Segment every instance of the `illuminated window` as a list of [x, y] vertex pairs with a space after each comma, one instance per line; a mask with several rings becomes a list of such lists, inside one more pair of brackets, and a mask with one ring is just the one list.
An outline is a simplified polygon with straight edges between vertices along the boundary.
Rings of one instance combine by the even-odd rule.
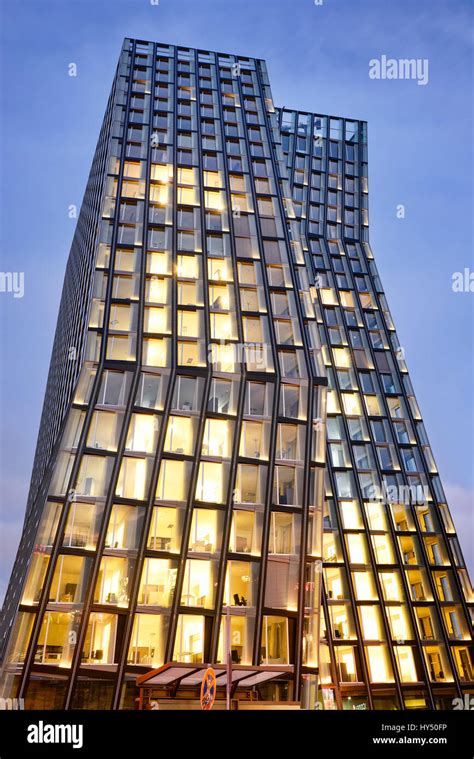
[[177, 454], [186, 455], [192, 454], [194, 449], [194, 444], [196, 421], [194, 418], [170, 415], [168, 422], [165, 442], [164, 447], [165, 451]]
[[363, 523], [358, 501], [353, 500], [349, 501], [341, 500], [339, 503], [339, 507], [344, 529], [363, 529]]
[[83, 603], [92, 559], [76, 556], [59, 556], [57, 560], [49, 595], [50, 602], [73, 604]]
[[430, 680], [433, 682], [452, 682], [453, 678], [450, 665], [448, 661], [446, 652], [442, 646], [428, 646], [422, 648], [429, 674]]
[[165, 649], [169, 618], [163, 614], [142, 614], [136, 613], [134, 616], [134, 622], [128, 655], [128, 663], [136, 665], [142, 665], [156, 668], [162, 665], [164, 661]]
[[103, 502], [87, 503], [83, 503], [75, 500], [70, 503], [68, 516], [64, 534], [63, 546], [85, 548], [90, 550], [95, 548], [96, 543], [99, 532], [103, 509]]
[[375, 502], [371, 503], [366, 503], [365, 508], [370, 529], [374, 531], [388, 531], [388, 523], [384, 504]]
[[220, 463], [201, 461], [196, 486], [196, 500], [214, 503], [224, 503], [226, 498], [227, 476], [227, 469]]
[[111, 549], [136, 551], [138, 547], [144, 513], [141, 508], [115, 504], [112, 509], [106, 534], [105, 547]]
[[164, 459], [161, 463], [159, 477], [156, 492], [156, 500], [179, 501], [185, 501], [187, 497], [190, 471], [190, 466], [189, 462], [168, 460]]
[[202, 321], [203, 323], [202, 315], [202, 311], [179, 310], [177, 315], [178, 335], [181, 337], [198, 337], [203, 333]]
[[204, 431], [202, 447], [202, 455], [223, 458], [230, 458], [232, 450], [233, 423], [229, 421], [220, 419], [207, 419]]
[[271, 517], [268, 554], [293, 555], [297, 555], [299, 551], [300, 543], [301, 517], [299, 515], [281, 512], [272, 512]]
[[29, 567], [26, 581], [22, 596], [21, 603], [27, 605], [31, 605], [39, 603], [43, 587], [44, 580], [49, 562], [49, 554], [34, 550]]
[[[230, 624], [231, 632], [230, 636], [231, 642], [231, 655], [233, 664], [251, 665], [253, 661], [253, 643], [255, 620], [255, 616], [243, 616], [230, 615]], [[223, 662], [224, 658], [223, 647], [224, 647], [225, 633], [224, 629], [226, 621], [222, 617], [220, 628], [217, 662]]]
[[136, 338], [132, 335], [128, 336], [113, 336], [108, 338], [107, 345], [107, 358], [112, 361], [131, 361], [135, 360], [136, 348]]
[[189, 551], [199, 553], [219, 553], [222, 537], [223, 519], [224, 515], [222, 511], [194, 508], [191, 529], [189, 540]]
[[12, 630], [7, 652], [4, 660], [8, 663], [23, 664], [25, 660], [31, 634], [35, 617], [32, 613], [20, 611], [17, 615]]
[[361, 534], [347, 534], [346, 539], [350, 563], [355, 564], [368, 564], [369, 562], [365, 536]]
[[98, 456], [84, 455], [82, 461], [79, 472], [75, 489], [77, 495], [90, 496], [105, 496], [110, 479], [113, 462], [112, 458], [106, 458]]
[[395, 564], [395, 555], [391, 539], [388, 535], [372, 535], [371, 538], [377, 564]]
[[133, 451], [149, 453], [153, 453], [156, 446], [156, 441], [159, 429], [159, 421], [158, 417], [148, 414], [142, 414], [134, 413], [131, 418], [125, 448], [129, 451]]
[[144, 332], [149, 333], [170, 333], [170, 312], [168, 308], [162, 307], [146, 307], [144, 315]]
[[204, 349], [204, 345], [202, 341], [197, 342], [186, 342], [182, 340], [178, 340], [177, 359], [179, 365], [186, 366], [205, 366], [206, 363]]
[[165, 339], [155, 339], [147, 338], [143, 340], [143, 364], [146, 366], [166, 367], [168, 363], [168, 341]]
[[200, 259], [196, 256], [182, 255], [178, 256], [177, 267], [177, 271], [178, 277], [193, 279], [199, 278], [200, 274]]
[[413, 649], [408, 646], [395, 646], [395, 655], [397, 662], [398, 670], [402, 683], [413, 683], [421, 679], [417, 675], [413, 653]]
[[335, 649], [335, 653], [338, 669], [338, 673], [340, 682], [345, 683], [358, 682], [362, 681], [362, 677], [359, 672], [360, 666], [359, 661], [358, 650], [351, 646], [337, 646]]
[[374, 579], [372, 573], [366, 570], [362, 572], [358, 571], [352, 573], [355, 589], [355, 595], [357, 600], [362, 601], [373, 600], [377, 599], [377, 593], [375, 587]]
[[164, 506], [154, 507], [147, 545], [148, 549], [178, 553], [180, 549], [184, 516], [183, 508], [173, 508]]
[[344, 410], [347, 415], [352, 416], [360, 416], [362, 413], [360, 402], [358, 394], [353, 394], [343, 393], [342, 398], [344, 406]]
[[359, 613], [364, 640], [384, 640], [385, 636], [381, 616], [380, 610], [378, 606], [359, 606]]
[[388, 606], [386, 608], [392, 639], [398, 641], [412, 640], [414, 638], [407, 608], [405, 607]]
[[284, 617], [264, 616], [263, 620], [261, 644], [261, 663], [265, 665], [282, 664], [289, 664], [292, 659], [289, 647], [289, 628], [290, 620]]
[[217, 562], [209, 560], [200, 560], [188, 559], [186, 562], [184, 579], [181, 596], [181, 605], [186, 606], [199, 606], [211, 609], [214, 607], [215, 599]]
[[94, 603], [99, 603], [116, 605], [120, 607], [127, 607], [129, 603], [130, 582], [132, 578], [135, 561], [124, 558], [108, 556], [104, 556], [101, 561], [99, 573], [96, 584], [94, 598]]
[[83, 646], [83, 652], [81, 660], [81, 665], [109, 665], [118, 663], [117, 638], [117, 615], [98, 613], [94, 612], [90, 614]]
[[379, 577], [382, 587], [383, 596], [385, 601], [400, 601], [404, 600], [402, 585], [400, 576], [398, 572], [380, 572]]
[[373, 682], [388, 683], [394, 681], [393, 672], [389, 658], [388, 651], [386, 646], [367, 646], [365, 649], [367, 655], [370, 681]]
[[59, 612], [46, 612], [43, 617], [35, 654], [35, 664], [40, 664], [64, 667], [70, 667], [75, 648], [77, 637], [78, 627], [80, 620], [78, 616], [67, 613]]
[[262, 528], [263, 516], [260, 512], [233, 509], [229, 551], [237, 553], [249, 553], [260, 556], [261, 532]]
[[237, 333], [235, 324], [235, 320], [232, 314], [210, 313], [211, 338], [213, 339], [228, 340], [237, 338]]
[[173, 655], [173, 661], [182, 662], [198, 663], [204, 661], [205, 635], [205, 618], [202, 616], [181, 614], [178, 619], [177, 629]]
[[162, 277], [153, 276], [146, 279], [145, 288], [145, 299], [147, 303], [168, 303], [169, 299], [169, 280]]
[[336, 605], [330, 604], [328, 611], [331, 625], [332, 635], [333, 639], [354, 639], [357, 637], [351, 608], [347, 605]]
[[147, 459], [137, 458], [127, 456], [122, 459], [116, 490], [116, 495], [121, 497], [142, 500], [146, 498], [149, 479], [151, 473], [150, 468], [151, 464]]
[[169, 608], [172, 604], [175, 588], [177, 572], [177, 562], [164, 559], [153, 559], [145, 558], [143, 566], [137, 603], [143, 606], [156, 606]]

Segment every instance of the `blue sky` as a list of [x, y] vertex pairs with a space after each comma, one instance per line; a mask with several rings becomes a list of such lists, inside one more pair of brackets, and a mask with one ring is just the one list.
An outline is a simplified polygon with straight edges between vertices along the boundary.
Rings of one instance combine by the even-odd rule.
[[[325, 0], [318, 6], [311, 0], [162, 0], [155, 6], [148, 0], [36, 0], [32, 2], [4, 0], [0, 4], [2, 101], [1, 270], [25, 272], [25, 295], [22, 299], [0, 292], [1, 364], [1, 431], [0, 599], [7, 583], [22, 524], [64, 272], [75, 223], [68, 216], [68, 205], [80, 205], [123, 37], [128, 36], [266, 58], [276, 104], [368, 120], [371, 242], [415, 389], [471, 573], [474, 563], [472, 514], [474, 498], [473, 385], [473, 293], [452, 291], [452, 273], [474, 268], [472, 248], [472, 110], [473, 4], [468, 0]], [[429, 59], [429, 85], [420, 87], [415, 81], [374, 81], [368, 77], [369, 60], [381, 57]], [[77, 64], [78, 77], [68, 77], [68, 63]], [[396, 205], [405, 204], [405, 219], [396, 218]]]

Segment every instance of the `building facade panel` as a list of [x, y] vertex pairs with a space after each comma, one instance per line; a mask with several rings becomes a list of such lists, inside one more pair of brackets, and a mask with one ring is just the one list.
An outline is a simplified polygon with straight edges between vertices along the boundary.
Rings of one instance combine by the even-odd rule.
[[324, 619], [321, 636], [321, 680], [327, 703], [343, 708], [448, 708], [460, 691], [472, 691], [472, 589], [430, 445], [408, 373], [404, 351], [398, 339], [369, 242], [368, 213], [367, 123], [281, 108], [279, 118], [296, 213], [312, 257], [312, 275], [320, 306], [318, 314], [329, 382], [328, 395], [324, 575]]

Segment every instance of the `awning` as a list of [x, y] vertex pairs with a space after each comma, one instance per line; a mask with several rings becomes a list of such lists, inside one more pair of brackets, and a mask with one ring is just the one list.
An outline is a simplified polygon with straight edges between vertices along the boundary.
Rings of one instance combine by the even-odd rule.
[[[176, 690], [180, 687], [200, 686], [205, 671], [209, 666], [215, 670], [217, 687], [225, 687], [227, 683], [227, 674], [226, 667], [222, 663], [216, 664], [197, 664], [173, 662], [168, 662], [161, 667], [150, 671], [137, 677], [136, 684], [139, 688], [149, 688], [169, 686]], [[276, 678], [283, 678], [291, 676], [294, 670], [293, 665], [253, 666], [232, 665], [231, 680], [233, 687], [244, 688], [249, 688]]]

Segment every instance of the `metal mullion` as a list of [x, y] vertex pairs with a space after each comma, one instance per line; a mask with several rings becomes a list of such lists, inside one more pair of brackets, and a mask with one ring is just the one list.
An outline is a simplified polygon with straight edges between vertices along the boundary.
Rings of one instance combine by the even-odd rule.
[[[275, 473], [275, 458], [276, 436], [281, 378], [276, 338], [271, 318], [272, 312], [269, 286], [267, 277], [266, 264], [263, 252], [263, 240], [257, 203], [249, 139], [240, 76], [237, 76], [237, 85], [240, 101], [243, 135], [238, 141], [245, 140], [249, 182], [254, 210], [254, 216], [261, 255], [259, 260], [261, 265], [263, 289], [267, 308], [268, 327], [272, 343], [272, 353], [274, 364], [274, 371], [269, 378], [265, 378], [265, 385], [273, 384], [273, 402], [266, 484], [266, 492], [264, 503], [259, 580], [255, 608], [255, 623], [253, 657], [254, 662], [259, 663], [260, 659], [261, 637], [264, 603], [264, 594], [268, 556], [268, 533], [270, 526], [272, 504], [273, 484]], [[250, 69], [254, 75], [254, 80], [258, 82], [258, 94], [254, 95], [256, 99], [260, 98], [262, 113], [264, 113], [263, 91], [257, 73], [256, 61], [254, 58], [255, 69]], [[266, 126], [270, 156], [272, 149], [270, 136], [266, 122], [259, 127]], [[277, 178], [274, 171], [275, 184]]]
[[[309, 490], [311, 479], [312, 409], [314, 397], [316, 371], [312, 364], [312, 359], [305, 341], [303, 339], [303, 350], [305, 357], [307, 369], [307, 384], [308, 392], [305, 451], [305, 455], [303, 471], [303, 498], [301, 516], [301, 543], [300, 552], [298, 606], [295, 635], [295, 662], [294, 681], [295, 697], [298, 698], [301, 688], [302, 651], [302, 632], [304, 628], [304, 608], [305, 578], [307, 559], [307, 533], [309, 517]], [[294, 294], [299, 326], [303, 337], [305, 336], [305, 319], [298, 294], [295, 268], [300, 265], [294, 261], [289, 236], [286, 212], [282, 199], [282, 185], [275, 153], [275, 142], [268, 112], [264, 100], [262, 74], [257, 60], [256, 72], [261, 94], [261, 101], [269, 144], [270, 160], [272, 164], [280, 214], [284, 231], [283, 233], [288, 253], [288, 261]], [[278, 385], [281, 391], [281, 377]], [[299, 387], [303, 387], [304, 382], [300, 382]], [[276, 426], [278, 429], [278, 418]]]
[[[300, 650], [300, 661], [296, 673], [295, 686], [298, 694], [301, 687], [300, 683], [302, 651], [302, 637], [304, 622], [304, 590], [306, 566], [308, 562], [307, 551], [307, 526], [309, 519], [308, 508], [303, 511], [302, 551], [303, 561], [300, 577], [300, 612], [298, 632], [298, 638]], [[306, 456], [305, 461], [309, 463], [306, 482], [309, 488], [311, 464], [312, 405], [315, 387], [310, 383], [308, 390], [310, 395], [308, 409], [306, 447]], [[304, 229], [308, 254], [304, 256], [309, 275], [314, 274], [313, 263], [309, 244], [308, 231], [308, 218], [309, 192], [307, 192], [306, 205], [306, 217], [298, 219], [299, 230]], [[288, 173], [288, 180], [291, 188], [293, 185], [297, 139], [297, 125], [299, 112], [295, 112], [295, 132], [292, 144], [292, 156], [290, 160], [290, 169]], [[308, 190], [310, 186], [312, 150], [313, 140], [311, 131], [311, 140], [308, 154], [309, 162]], [[322, 605], [323, 578], [319, 584], [319, 613]], [[310, 356], [309, 360], [310, 376], [314, 375]], [[320, 640], [320, 612], [319, 619], [318, 640]], [[304, 333], [304, 318], [301, 313], [301, 318], [303, 322], [303, 335]], [[314, 322], [318, 330], [318, 324], [316, 316]], [[322, 467], [316, 466], [314, 470], [316, 475], [317, 470]], [[296, 267], [292, 261], [291, 268]], [[314, 123], [311, 119], [311, 130]], [[324, 502], [321, 509], [324, 513]], [[323, 518], [320, 523], [323, 525]], [[281, 116], [284, 111], [280, 111]]]
[[[327, 644], [330, 656], [330, 669], [332, 669], [331, 675], [337, 704], [339, 709], [343, 708], [342, 702], [341, 685], [335, 651], [336, 651], [332, 637], [331, 632], [328, 600], [326, 596], [326, 592], [324, 580], [324, 562], [321, 563], [321, 607], [323, 612], [326, 625], [327, 637]], [[365, 657], [360, 649], [359, 641], [352, 641], [353, 648], [357, 648], [363, 672], [362, 674], [366, 677], [364, 684], [368, 693], [370, 691], [366, 669]], [[321, 673], [320, 658], [321, 636], [320, 627], [321, 629], [321, 616], [320, 614], [318, 631], [319, 641], [318, 680], [318, 692]], [[350, 588], [350, 593], [352, 592], [352, 588]]]
[[[200, 460], [200, 452], [202, 445], [209, 387], [211, 379], [212, 371], [208, 364], [205, 370], [204, 385], [193, 459], [189, 481], [189, 487], [184, 516], [178, 567], [173, 601], [170, 612], [170, 620], [167, 643], [165, 649], [165, 660], [172, 660], [179, 613], [181, 595], [185, 572], [189, 538], [192, 521], [193, 504]], [[178, 111], [178, 48], [174, 45], [174, 111], [175, 119], [174, 123], [175, 149], [174, 159], [175, 187], [177, 191]], [[204, 310], [207, 316], [209, 312], [208, 302], [207, 280], [207, 273], [205, 265], [204, 246], [202, 244], [201, 273], [203, 285]], [[177, 255], [177, 193], [174, 208], [174, 241], [173, 245], [174, 255]], [[203, 177], [200, 177], [201, 233], [201, 241], [205, 232], [205, 227], [203, 223]], [[198, 71], [195, 70], [196, 120], [200, 120], [200, 104], [197, 97], [198, 83]], [[204, 319], [205, 334], [209, 345], [208, 319]], [[175, 320], [177, 318], [177, 301], [173, 308]], [[176, 375], [178, 371], [176, 356], [174, 367]], [[198, 174], [200, 165], [198, 157]], [[174, 332], [177, 336], [177, 327]]]
[[[351, 607], [358, 640], [353, 643], [359, 648], [361, 666], [365, 680], [365, 685], [371, 710], [373, 709], [372, 692], [364, 646], [364, 640], [360, 623], [350, 570], [350, 565], [343, 528], [339, 511], [339, 503], [330, 452], [330, 444], [326, 443], [326, 471], [330, 481], [337, 525], [337, 530], [343, 556], [343, 564], [346, 571]], [[350, 439], [346, 419], [342, 412], [341, 418], [348, 446]], [[336, 689], [340, 691], [341, 684], [336, 660], [334, 657], [333, 662], [337, 680]], [[330, 345], [324, 313], [322, 308], [322, 325], [325, 332], [328, 348]], [[326, 618], [326, 624], [328, 631], [328, 640], [333, 644], [331, 633], [329, 614]], [[365, 534], [367, 543], [372, 548], [367, 526], [364, 521]], [[361, 512], [364, 512], [363, 501], [358, 490], [358, 500], [362, 505]], [[372, 570], [376, 566], [371, 553]], [[351, 470], [355, 481], [353, 466]], [[325, 606], [329, 609], [327, 598]], [[323, 558], [323, 570], [326, 563]], [[335, 369], [332, 361], [331, 368]]]
[[[230, 203], [231, 198], [228, 161], [226, 146], [225, 124], [223, 113], [220, 70], [218, 60], [214, 59], [217, 104], [221, 136], [221, 152], [223, 164], [224, 188], [227, 198], [230, 246], [233, 275], [233, 287], [239, 345], [244, 346], [243, 321], [238, 289], [239, 283], [233, 220], [233, 210]], [[211, 652], [213, 660], [217, 661], [220, 632], [220, 624], [226, 575], [229, 558], [229, 541], [234, 509], [234, 499], [228, 497], [222, 534], [221, 553], [219, 562], [214, 626], [211, 644]], [[234, 493], [237, 470], [244, 404], [246, 389], [247, 374], [246, 361], [241, 361], [240, 369], [239, 394], [234, 429], [234, 435], [233, 448], [230, 465], [229, 487], [228, 496]], [[197, 73], [197, 81], [199, 87], [199, 68], [198, 55], [195, 50]], [[200, 118], [198, 124], [200, 146], [202, 138]], [[202, 164], [202, 150], [199, 150], [200, 161]], [[211, 70], [211, 86], [212, 84], [212, 68]], [[227, 652], [223, 652], [224, 660]]]
[[[193, 505], [196, 483], [199, 467], [206, 415], [207, 401], [212, 372], [208, 364], [203, 372], [204, 386], [195, 445], [195, 450], [192, 463], [190, 483], [186, 504], [181, 539], [180, 555], [174, 597], [171, 609], [170, 622], [166, 652], [166, 659], [170, 661], [173, 655], [182, 588], [183, 584], [187, 558], [189, 537], [192, 523]], [[208, 314], [209, 314], [205, 248], [202, 243], [201, 267], [204, 307], [203, 312], [206, 341], [209, 346]], [[203, 210], [204, 202], [203, 180], [199, 150], [200, 146], [196, 149], [198, 160], [201, 235], [202, 242], [205, 234], [204, 212]], [[178, 51], [175, 46], [175, 86], [174, 90], [175, 130], [176, 144], [178, 131], [177, 127], [178, 117], [177, 97], [178, 87]], [[200, 116], [200, 105], [198, 95], [198, 71], [195, 66], [195, 117], [198, 125]], [[175, 209], [176, 216], [175, 223], [175, 231], [177, 237], [177, 203]], [[198, 137], [198, 127], [196, 124], [196, 129], [191, 131]], [[175, 309], [177, 315], [177, 305]]]
[[[299, 612], [297, 630], [297, 638], [299, 650], [295, 671], [295, 687], [298, 696], [301, 689], [301, 679], [304, 623], [305, 605], [304, 607], [305, 592], [306, 566], [312, 563], [307, 555], [309, 512], [309, 502], [302, 515], [302, 526], [301, 543], [302, 559], [299, 582]], [[313, 410], [316, 370], [313, 369], [310, 352], [306, 349], [308, 354], [309, 374], [308, 390], [309, 394], [305, 459], [307, 463], [305, 475], [305, 487], [309, 491], [311, 471], [311, 455]], [[309, 202], [309, 195], [311, 171], [312, 137], [308, 155], [309, 159], [309, 168], [306, 207], [306, 217], [297, 219], [301, 240], [303, 228], [306, 248], [303, 254], [308, 275], [314, 274], [308, 235], [308, 216], [307, 209]], [[291, 157], [290, 153], [290, 143], [288, 153], [290, 164], [288, 171], [288, 183], [292, 189], [295, 169], [295, 157], [297, 142], [297, 131], [298, 112], [295, 112], [295, 131], [291, 146]], [[318, 650], [319, 652], [320, 629], [320, 613], [322, 602], [323, 583], [322, 578], [319, 587], [318, 612]], [[302, 312], [300, 300], [296, 297], [302, 329], [303, 337], [305, 334], [305, 318]], [[297, 273], [293, 270], [299, 265], [291, 261], [290, 268], [293, 273], [293, 282]], [[279, 112], [279, 126], [281, 130], [283, 108]], [[320, 466], [314, 466], [313, 470], [316, 478]], [[314, 323], [318, 331], [318, 322], [315, 314]], [[324, 502], [321, 506], [323, 512], [324, 508]], [[304, 498], [309, 498], [309, 492]], [[327, 381], [323, 384], [327, 386]]]
[[[387, 641], [387, 646], [393, 669], [396, 687], [400, 701], [402, 704], [400, 687], [398, 680], [398, 672], [390, 643], [390, 632], [385, 615], [382, 611], [382, 598], [379, 580], [376, 570], [376, 564], [365, 512], [364, 501], [361, 495], [358, 479], [355, 475], [356, 471], [345, 413], [341, 412], [341, 417], [346, 436], [346, 440], [349, 445], [352, 467], [352, 473], [357, 492], [362, 514], [365, 534], [378, 594], [378, 598]], [[366, 654], [358, 616], [358, 606], [355, 602], [355, 598], [352, 588], [352, 576], [348, 577], [351, 598], [351, 602], [354, 613], [355, 622], [359, 638], [359, 648], [361, 655], [361, 662], [366, 678], [366, 685], [369, 696], [369, 702], [373, 709], [372, 694], [372, 684], [369, 677], [366, 662]], [[326, 134], [326, 154], [322, 159], [324, 163], [325, 184], [323, 206], [325, 213], [328, 206], [327, 197], [329, 186], [328, 178], [329, 160], [330, 122], [332, 116], [328, 116]], [[334, 364], [331, 353], [332, 349], [328, 334], [325, 315], [323, 306], [321, 311], [326, 337], [326, 342], [329, 349], [328, 354], [331, 358], [331, 367], [334, 372], [334, 378], [336, 382], [334, 389], [338, 394], [340, 403], [340, 392]], [[344, 561], [348, 575], [351, 574], [345, 543], [345, 532], [340, 531], [341, 543], [344, 557]], [[339, 506], [337, 492], [332, 481], [333, 496], [337, 504], [337, 518], [339, 522]], [[328, 445], [327, 452], [330, 475], [333, 481], [333, 472], [330, 457], [330, 450]], [[327, 219], [325, 214], [322, 239], [327, 242], [326, 231]], [[344, 184], [344, 162], [342, 168], [342, 181]], [[330, 262], [330, 272], [335, 276]], [[339, 674], [335, 666], [337, 675], [339, 681]], [[309, 172], [312, 172], [311, 163]], [[329, 262], [332, 257], [329, 253]], [[339, 288], [335, 288], [339, 293]]]
[[[307, 508], [303, 510], [301, 542], [302, 563], [299, 581], [299, 607], [300, 611], [297, 628], [297, 644], [299, 648], [299, 655], [295, 671], [295, 683], [296, 695], [298, 698], [301, 690], [301, 678], [303, 647], [303, 640], [305, 605], [305, 590], [306, 568], [312, 562], [308, 561], [307, 549], [308, 541], [309, 507], [308, 501]], [[305, 461], [307, 461], [307, 474], [305, 486], [310, 487], [312, 435], [314, 392], [316, 388], [310, 383], [309, 390]], [[308, 231], [308, 214], [310, 179], [311, 175], [312, 144], [312, 135], [309, 151], [309, 164], [308, 187], [306, 209], [306, 219], [297, 220], [301, 231], [303, 222], [308, 253], [305, 257], [306, 264], [309, 268], [308, 275], [312, 272], [312, 261], [309, 244]], [[319, 595], [318, 624], [317, 634], [318, 638], [318, 653], [319, 651], [321, 631], [321, 610], [323, 590], [322, 555], [320, 561], [321, 574], [318, 591]], [[296, 139], [293, 139], [293, 158], [288, 178], [290, 189], [293, 185], [295, 165], [294, 157], [296, 149]], [[321, 527], [323, 531], [324, 501], [321, 505], [322, 510], [321, 517]], [[322, 467], [314, 466], [314, 477], [318, 476], [318, 470]], [[312, 373], [311, 356], [309, 360], [311, 375]], [[302, 314], [303, 328], [304, 337], [304, 318]], [[318, 675], [320, 661], [318, 655]], [[316, 330], [317, 328], [317, 319], [315, 318]], [[308, 266], [311, 258], [311, 267]], [[321, 547], [323, 537], [321, 534]]]
[[[133, 577], [129, 597], [129, 610], [127, 614], [123, 636], [121, 658], [117, 670], [116, 686], [112, 705], [113, 709], [119, 709], [124, 671], [127, 665], [128, 650], [136, 615], [136, 601], [140, 587], [141, 573], [140, 569], [144, 566], [144, 561], [149, 530], [154, 511], [155, 493], [159, 474], [163, 458], [163, 449], [167, 426], [165, 422], [169, 417], [176, 371], [174, 342], [171, 340], [171, 364], [166, 395], [161, 416], [162, 422], [158, 437], [152, 470], [150, 478], [149, 494], [145, 508], [141, 538], [139, 542], [136, 560], [136, 570]], [[150, 108], [150, 125], [149, 142], [147, 152], [147, 178], [144, 205], [144, 239], [147, 243], [147, 234], [149, 226], [149, 196], [152, 152], [151, 139], [155, 106], [156, 66], [156, 43], [154, 43], [152, 57]], [[174, 278], [170, 277], [170, 283], [172, 319], [175, 320], [176, 300]], [[176, 203], [173, 205], [173, 270], [174, 270], [176, 223]], [[176, 183], [176, 141], [174, 133], [173, 146], [173, 182]], [[146, 272], [141, 282], [141, 299], [144, 304]]]
[[[308, 180], [305, 213], [305, 217], [298, 220], [300, 230], [304, 228], [308, 253], [307, 257], [308, 275], [315, 274], [308, 234], [308, 226], [313, 152], [313, 132], [314, 116], [311, 114], [311, 125], [309, 138], [308, 163]], [[318, 678], [320, 671], [321, 610], [322, 606], [325, 617], [327, 630], [330, 634], [329, 617], [327, 611], [327, 603], [323, 606], [324, 592], [323, 558], [321, 554], [320, 561], [321, 575], [319, 583], [319, 608], [317, 633], [318, 637]], [[303, 623], [299, 632], [298, 638], [301, 651], [300, 656], [302, 660], [304, 612], [304, 590], [306, 566], [308, 562], [307, 551], [307, 527], [305, 526], [302, 536], [302, 548], [304, 545], [304, 565], [302, 577], [300, 578], [301, 604], [303, 616]], [[294, 183], [295, 159], [297, 141], [296, 137], [299, 112], [295, 112], [295, 136], [292, 142], [292, 155], [290, 159], [289, 182], [292, 188]], [[332, 636], [328, 634], [328, 645], [333, 664], [333, 670], [336, 676], [335, 685], [336, 698], [342, 705], [340, 691], [337, 683], [338, 671], [336, 665]], [[309, 451], [308, 455], [310, 461], [312, 420], [312, 412], [307, 421], [308, 427]], [[323, 493], [323, 499], [321, 519], [321, 528], [324, 533], [324, 507], [325, 493]], [[299, 693], [300, 687], [300, 680], [301, 668], [300, 666], [296, 683]], [[318, 329], [317, 317], [315, 319], [316, 329]], [[321, 547], [323, 542], [323, 535], [321, 535]], [[315, 470], [315, 477], [317, 472], [318, 466]], [[314, 390], [310, 394], [314, 396]]]

